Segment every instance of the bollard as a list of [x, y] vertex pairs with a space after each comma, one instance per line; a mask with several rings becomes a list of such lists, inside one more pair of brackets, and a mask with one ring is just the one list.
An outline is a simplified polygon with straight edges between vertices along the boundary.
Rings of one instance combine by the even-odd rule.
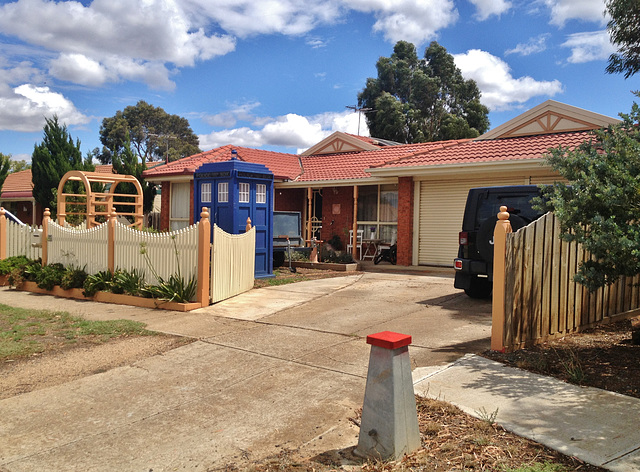
[[386, 331], [367, 336], [367, 343], [372, 345], [370, 356], [358, 445], [355, 450], [355, 454], [365, 458], [398, 460], [404, 455], [417, 450], [421, 444], [408, 348], [412, 336]]

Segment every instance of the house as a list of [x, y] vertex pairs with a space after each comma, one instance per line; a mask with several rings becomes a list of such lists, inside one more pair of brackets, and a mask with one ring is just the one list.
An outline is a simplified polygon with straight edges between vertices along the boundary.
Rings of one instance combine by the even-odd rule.
[[457, 253], [458, 239], [467, 193], [470, 188], [483, 186], [551, 183], [559, 177], [543, 162], [548, 149], [560, 146], [573, 148], [589, 138], [591, 130], [619, 122], [619, 120], [549, 100], [475, 139], [403, 145], [389, 141], [366, 138], [336, 132], [299, 155], [272, 152], [228, 145], [147, 170], [144, 175], [148, 180], [163, 183], [161, 229], [174, 229], [193, 223], [193, 172], [203, 163], [231, 159], [231, 150], [236, 150], [239, 159], [264, 164], [274, 173], [275, 210], [300, 211], [304, 217], [307, 239], [314, 235], [325, 241], [337, 237], [346, 245], [351, 228], [363, 229], [366, 236], [372, 233], [377, 240], [388, 241], [397, 234], [399, 265], [427, 265], [450, 266]]
[[[24, 223], [34, 225], [42, 225], [43, 209], [35, 200], [33, 196], [33, 186], [31, 169], [27, 169], [22, 171], [11, 173], [6, 178], [1, 190], [0, 197], [0, 205], [14, 214]], [[111, 165], [95, 165], [95, 171], [101, 173], [112, 173], [113, 169]]]

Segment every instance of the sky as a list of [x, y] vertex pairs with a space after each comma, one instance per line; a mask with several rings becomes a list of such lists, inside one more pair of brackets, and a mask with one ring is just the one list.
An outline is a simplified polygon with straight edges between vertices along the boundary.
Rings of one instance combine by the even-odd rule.
[[613, 117], [630, 110], [635, 97], [630, 91], [640, 89], [640, 74], [625, 80], [622, 74], [605, 74], [608, 55], [615, 51], [607, 36], [604, 0], [98, 0], [68, 1], [18, 0], [0, 2], [0, 152], [29, 162], [35, 145], [42, 142], [45, 118], [55, 115], [66, 124], [72, 137], [80, 140], [83, 155], [100, 145], [99, 131], [102, 120], [142, 100], [188, 120], [204, 151], [228, 144], [295, 153], [307, 149], [335, 131], [369, 135], [365, 120], [346, 106], [355, 106], [368, 77], [376, 77], [376, 60], [392, 55], [394, 44], [401, 39], [415, 44], [420, 58], [433, 40], [448, 49], [465, 78], [476, 80], [482, 95], [481, 101], [489, 108], [492, 128], [549, 99]]

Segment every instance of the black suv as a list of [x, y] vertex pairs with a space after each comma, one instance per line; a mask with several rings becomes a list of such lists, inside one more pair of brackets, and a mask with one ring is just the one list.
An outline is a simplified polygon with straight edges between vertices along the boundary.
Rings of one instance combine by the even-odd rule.
[[463, 219], [462, 230], [459, 234], [459, 248], [458, 257], [454, 260], [455, 276], [454, 287], [465, 290], [466, 294], [473, 298], [489, 298], [492, 292], [493, 248], [493, 234], [500, 206], [506, 206], [510, 216], [509, 220], [514, 232], [542, 216], [540, 212], [532, 208], [532, 199], [541, 195], [540, 187], [533, 185], [515, 186], [473, 188], [469, 191]]

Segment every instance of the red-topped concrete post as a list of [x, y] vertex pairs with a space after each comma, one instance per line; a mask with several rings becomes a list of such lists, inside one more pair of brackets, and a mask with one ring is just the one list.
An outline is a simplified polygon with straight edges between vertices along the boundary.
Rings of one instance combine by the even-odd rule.
[[412, 340], [411, 336], [394, 332], [386, 331], [367, 336], [367, 343], [371, 345], [371, 349], [358, 445], [355, 451], [357, 455], [369, 458], [397, 460], [419, 448], [421, 444], [408, 348]]

